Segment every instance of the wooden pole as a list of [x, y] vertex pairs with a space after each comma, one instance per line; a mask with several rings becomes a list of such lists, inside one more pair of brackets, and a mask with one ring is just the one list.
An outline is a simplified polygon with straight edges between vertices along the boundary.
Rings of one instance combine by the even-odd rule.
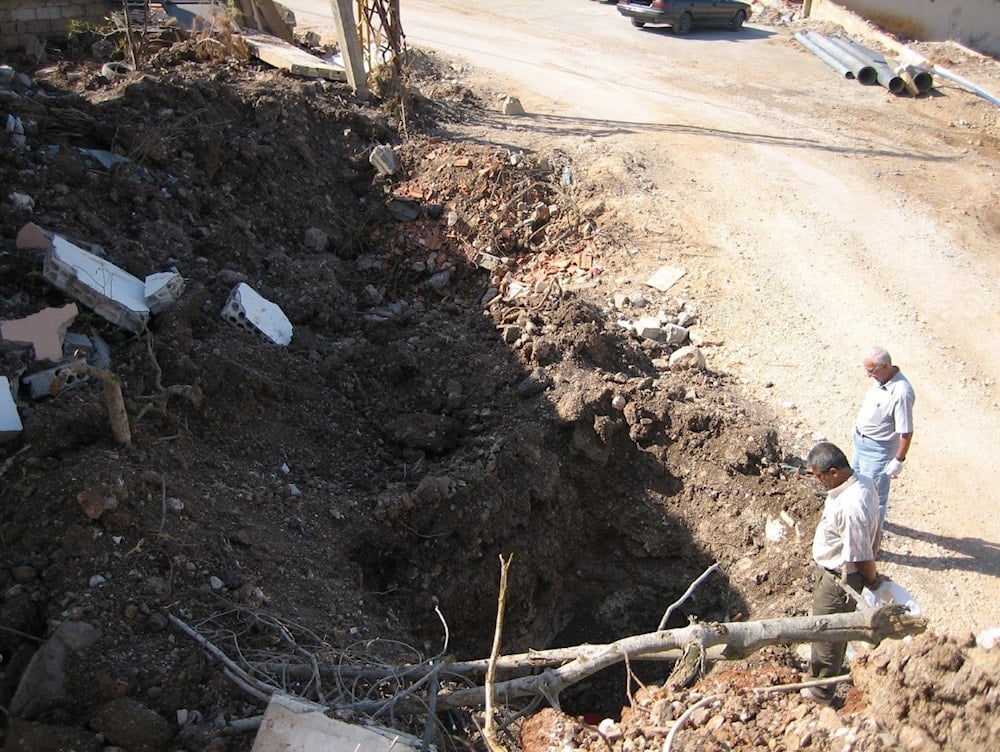
[[348, 83], [354, 91], [356, 97], [364, 102], [368, 99], [369, 93], [361, 46], [357, 33], [352, 4], [352, 0], [330, 0], [335, 25]]

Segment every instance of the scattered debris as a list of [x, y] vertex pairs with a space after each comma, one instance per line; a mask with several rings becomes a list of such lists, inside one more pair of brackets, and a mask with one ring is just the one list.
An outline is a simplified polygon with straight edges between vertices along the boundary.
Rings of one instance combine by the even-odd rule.
[[395, 151], [391, 147], [383, 145], [377, 145], [373, 147], [369, 156], [369, 162], [383, 175], [390, 176], [396, 173], [399, 168], [398, 158]]
[[677, 282], [685, 274], [685, 270], [677, 268], [664, 266], [658, 269], [645, 284], [661, 292], [665, 292]]

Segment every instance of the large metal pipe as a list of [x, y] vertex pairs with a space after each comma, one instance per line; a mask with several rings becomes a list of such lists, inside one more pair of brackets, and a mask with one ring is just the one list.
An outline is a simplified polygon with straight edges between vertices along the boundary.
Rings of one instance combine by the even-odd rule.
[[830, 55], [843, 64], [852, 72], [856, 80], [865, 85], [875, 84], [877, 80], [877, 74], [874, 68], [857, 55], [842, 48], [838, 45], [834, 45], [829, 38], [815, 32], [807, 32], [808, 38]]
[[793, 37], [801, 44], [827, 64], [846, 78], [853, 79], [854, 75], [850, 68], [834, 57], [807, 36], [808, 32], [796, 32]]
[[870, 65], [875, 70], [877, 82], [896, 95], [905, 91], [905, 82], [891, 70], [884, 57], [872, 50], [846, 37], [830, 37], [830, 42], [841, 47], [847, 52], [856, 56]]

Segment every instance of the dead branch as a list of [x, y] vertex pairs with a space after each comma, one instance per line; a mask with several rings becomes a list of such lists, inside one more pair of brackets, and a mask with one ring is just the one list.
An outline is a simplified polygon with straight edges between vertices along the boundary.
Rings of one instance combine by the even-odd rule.
[[152, 334], [147, 331], [146, 346], [154, 371], [154, 385], [158, 393], [153, 395], [138, 396], [136, 399], [146, 402], [135, 418], [139, 422], [150, 409], [155, 409], [158, 413], [166, 415], [167, 404], [170, 398], [176, 396], [186, 399], [197, 409], [202, 405], [203, 394], [199, 386], [183, 385], [174, 385], [164, 388], [162, 384], [162, 370], [155, 355], [152, 339]]
[[683, 604], [700, 584], [706, 580], [715, 570], [719, 569], [719, 564], [716, 562], [702, 573], [688, 588], [681, 597], [667, 608], [658, 626], [657, 630], [662, 630], [666, 625], [673, 610]]
[[[509, 699], [540, 695], [554, 699], [568, 687], [603, 669], [622, 661], [626, 655], [635, 658], [696, 643], [706, 648], [725, 644], [727, 658], [743, 658], [768, 645], [805, 642], [840, 642], [859, 641], [877, 644], [885, 639], [896, 639], [926, 631], [927, 619], [909, 615], [902, 606], [889, 606], [878, 610], [821, 616], [790, 617], [752, 622], [724, 623], [696, 623], [684, 628], [629, 637], [606, 645], [583, 645], [575, 648], [576, 656], [567, 663], [538, 674], [502, 682], [495, 687]], [[439, 707], [445, 709], [466, 706], [483, 706], [484, 690], [478, 687], [454, 691], [439, 698]]]
[[485, 711], [484, 738], [488, 748], [493, 752], [503, 752], [503, 747], [496, 740], [496, 735], [493, 702], [495, 697], [494, 690], [494, 684], [496, 668], [496, 661], [500, 648], [507, 592], [508, 574], [513, 555], [506, 558], [500, 555], [501, 570], [494, 638], [488, 667], [485, 680], [485, 694], [486, 704]]
[[716, 701], [718, 698], [711, 696], [704, 698], [687, 709], [677, 720], [671, 729], [666, 739], [662, 748], [663, 752], [671, 752], [673, 742], [677, 733], [683, 725], [697, 709]]
[[13, 464], [17, 457], [27, 452], [31, 448], [31, 444], [26, 444], [13, 454], [6, 458], [0, 468], [0, 477], [2, 477]]
[[83, 361], [75, 361], [64, 369], [59, 370], [52, 383], [51, 392], [55, 395], [64, 389], [70, 375], [76, 375], [95, 379], [103, 383], [113, 437], [121, 445], [127, 448], [131, 443], [131, 433], [127, 411], [118, 378], [109, 371], [92, 366]]

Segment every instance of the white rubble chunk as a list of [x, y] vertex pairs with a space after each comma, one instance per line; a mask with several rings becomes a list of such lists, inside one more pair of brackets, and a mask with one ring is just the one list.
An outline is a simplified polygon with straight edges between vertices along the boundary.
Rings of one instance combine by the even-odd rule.
[[11, 388], [9, 380], [6, 376], [0, 376], [0, 441], [7, 441], [17, 436], [22, 430], [22, 425]]
[[145, 329], [151, 311], [145, 301], [145, 287], [143, 282], [119, 267], [80, 248], [59, 235], [52, 235], [51, 245], [44, 258], [43, 269], [43, 278], [57, 288], [71, 295], [110, 322], [126, 330], [137, 333]]
[[706, 368], [706, 361], [702, 352], [696, 346], [685, 346], [672, 353], [669, 359], [671, 369], [678, 370], [692, 369], [703, 370]]
[[657, 341], [662, 341], [664, 336], [659, 318], [650, 316], [646, 316], [637, 320], [634, 325], [635, 332], [640, 337]]
[[383, 145], [378, 145], [372, 148], [369, 158], [369, 162], [383, 175], [389, 176], [394, 174], [399, 168], [398, 158], [395, 151], [391, 147]]
[[157, 314], [165, 310], [179, 299], [184, 289], [184, 281], [182, 276], [175, 272], [158, 272], [146, 276], [144, 283], [144, 299], [151, 313]]
[[686, 272], [682, 269], [665, 266], [657, 270], [650, 278], [646, 284], [661, 292], [665, 292], [682, 277]]
[[271, 697], [250, 752], [380, 752], [390, 750], [411, 750], [421, 748], [420, 740], [401, 731], [375, 725], [362, 726], [343, 722], [326, 716], [325, 707], [275, 692]]
[[281, 345], [288, 345], [292, 338], [293, 328], [291, 323], [279, 306], [261, 296], [246, 283], [240, 283], [231, 292], [228, 300], [221, 313], [222, 317], [233, 325], [246, 331], [256, 331], [275, 343]]

